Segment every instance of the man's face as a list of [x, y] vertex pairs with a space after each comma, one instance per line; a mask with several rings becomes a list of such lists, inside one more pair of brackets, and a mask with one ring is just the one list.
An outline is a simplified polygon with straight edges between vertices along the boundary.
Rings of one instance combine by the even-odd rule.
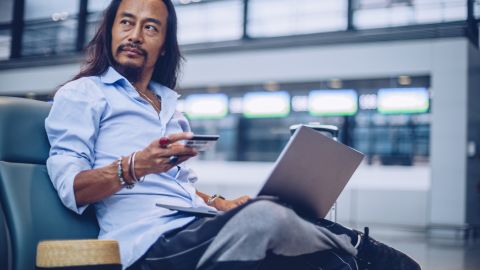
[[155, 64], [157, 60], [161, 55], [166, 34], [168, 12], [166, 7], [162, 0], [123, 0], [118, 8], [112, 29], [112, 54], [114, 59], [120, 66], [128, 69], [153, 70]]

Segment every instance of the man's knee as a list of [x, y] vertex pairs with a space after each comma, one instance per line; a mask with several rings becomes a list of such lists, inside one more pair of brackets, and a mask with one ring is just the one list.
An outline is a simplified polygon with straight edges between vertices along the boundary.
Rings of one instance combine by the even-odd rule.
[[294, 217], [295, 213], [290, 209], [277, 203], [267, 200], [260, 200], [255, 202], [254, 202], [247, 206], [240, 212], [242, 216], [248, 224], [250, 224], [251, 229], [256, 232], [265, 234], [270, 233], [275, 234], [279, 233], [282, 229], [287, 227], [287, 225], [291, 223], [291, 219]]

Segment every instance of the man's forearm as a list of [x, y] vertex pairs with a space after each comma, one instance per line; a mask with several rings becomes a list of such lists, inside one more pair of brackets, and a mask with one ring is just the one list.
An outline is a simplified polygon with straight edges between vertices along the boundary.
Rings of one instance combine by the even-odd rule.
[[[117, 162], [111, 164], [104, 167], [80, 172], [75, 176], [74, 183], [74, 187], [75, 199], [78, 206], [81, 206], [99, 201], [115, 193], [122, 188], [117, 172], [118, 169]], [[124, 172], [124, 177], [126, 180], [130, 180], [127, 173], [128, 161], [124, 158], [122, 165]]]

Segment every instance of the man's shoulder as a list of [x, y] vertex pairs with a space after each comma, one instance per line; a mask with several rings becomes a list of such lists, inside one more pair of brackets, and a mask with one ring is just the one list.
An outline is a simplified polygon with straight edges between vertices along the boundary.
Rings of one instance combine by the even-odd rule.
[[88, 76], [86, 77], [82, 77], [68, 82], [58, 89], [55, 96], [80, 96], [84, 98], [88, 98], [95, 99], [104, 96], [102, 92], [102, 86], [103, 84], [100, 79], [100, 76]]
[[68, 82], [61, 87], [60, 89], [64, 88], [69, 89], [74, 89], [90, 87], [94, 86], [101, 87], [102, 82], [101, 81], [100, 76], [86, 76]]

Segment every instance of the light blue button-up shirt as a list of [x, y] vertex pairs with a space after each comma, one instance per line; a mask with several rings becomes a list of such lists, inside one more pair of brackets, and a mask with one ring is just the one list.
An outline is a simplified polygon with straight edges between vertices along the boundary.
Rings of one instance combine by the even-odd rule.
[[[51, 146], [50, 155], [47, 161], [48, 172], [62, 202], [70, 209], [80, 214], [85, 210], [87, 206], [76, 206], [73, 187], [74, 177], [81, 171], [104, 167], [121, 157], [143, 149], [154, 140], [171, 133], [190, 131], [189, 123], [183, 115], [176, 110], [178, 94], [167, 87], [151, 82], [149, 86], [162, 100], [162, 111], [158, 114], [150, 104], [140, 96], [130, 83], [111, 66], [104, 75], [81, 78], [66, 84], [56, 93], [51, 111], [45, 123], [46, 129]], [[94, 204], [100, 228], [99, 239], [115, 239], [119, 242], [122, 265], [126, 268], [143, 255], [159, 236], [169, 231], [183, 226], [192, 221], [194, 217], [182, 215], [164, 208], [156, 207], [155, 203], [173, 204], [183, 206], [206, 206], [205, 202], [197, 195], [193, 184], [196, 180], [195, 174], [184, 165], [180, 165], [180, 169], [174, 168], [167, 172], [147, 175], [144, 182], [136, 184], [132, 190], [124, 188], [112, 195]]]

